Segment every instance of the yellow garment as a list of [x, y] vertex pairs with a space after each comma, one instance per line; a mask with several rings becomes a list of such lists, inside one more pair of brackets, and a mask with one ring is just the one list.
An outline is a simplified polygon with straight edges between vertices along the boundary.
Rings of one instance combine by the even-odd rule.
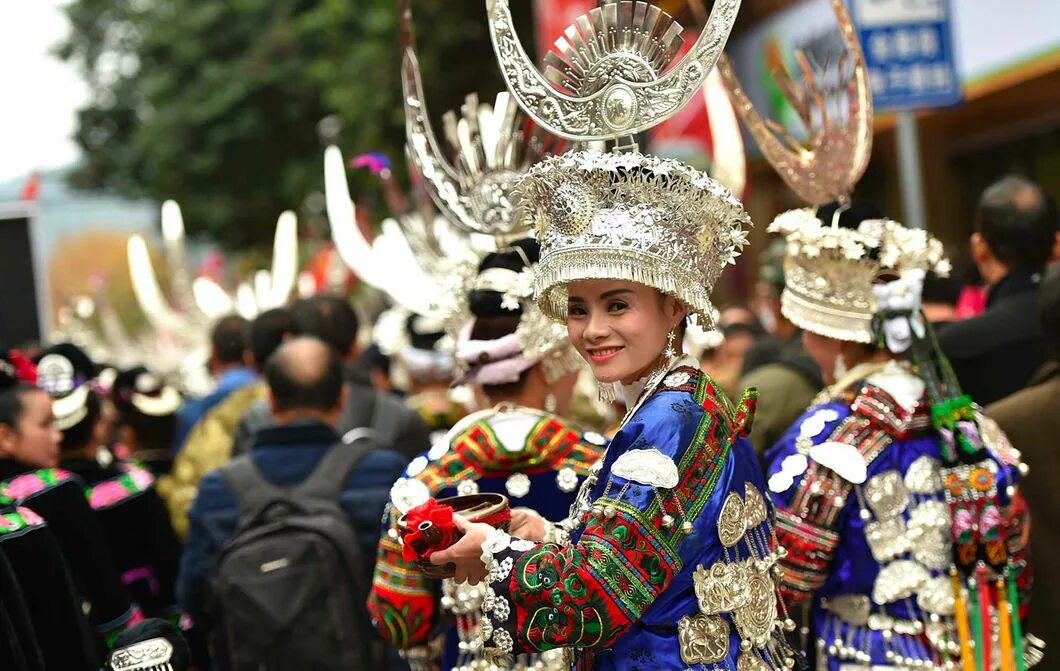
[[233, 392], [194, 426], [181, 451], [175, 459], [171, 473], [160, 478], [157, 483], [157, 491], [167, 504], [173, 527], [182, 540], [186, 538], [188, 530], [188, 513], [196, 495], [199, 481], [205, 474], [226, 464], [231, 458], [235, 431], [245, 413], [259, 400], [266, 398], [267, 387], [260, 381]]

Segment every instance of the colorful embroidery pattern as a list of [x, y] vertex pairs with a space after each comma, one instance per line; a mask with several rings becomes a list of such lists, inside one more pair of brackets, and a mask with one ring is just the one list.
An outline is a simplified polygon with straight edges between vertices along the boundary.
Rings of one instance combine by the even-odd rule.
[[[516, 473], [530, 475], [567, 469], [579, 477], [585, 477], [604, 449], [585, 440], [581, 432], [549, 414], [541, 413], [522, 446], [510, 449], [502, 444], [490, 425], [490, 416], [484, 417], [468, 427], [453, 440], [451, 448], [438, 458], [431, 460], [415, 478], [426, 485], [431, 496], [456, 487], [461, 481], [474, 481], [486, 476], [500, 477]], [[400, 544], [385, 533], [379, 545], [369, 609], [377, 629], [389, 643], [400, 649], [427, 644], [437, 608], [434, 581], [426, 578], [415, 566], [404, 561]], [[391, 512], [387, 530], [393, 527], [395, 515]], [[518, 412], [536, 412], [521, 408]]]
[[46, 523], [41, 517], [31, 510], [27, 508], [20, 507], [15, 509], [0, 513], [0, 535], [4, 535], [14, 533], [24, 529], [36, 527]]
[[54, 468], [46, 468], [20, 475], [0, 484], [0, 504], [7, 505], [23, 500], [73, 478], [73, 474], [62, 469]]
[[154, 479], [151, 473], [141, 466], [133, 463], [126, 463], [121, 466], [123, 472], [115, 477], [98, 483], [85, 489], [86, 497], [94, 510], [100, 510], [114, 506], [147, 490], [153, 485]]

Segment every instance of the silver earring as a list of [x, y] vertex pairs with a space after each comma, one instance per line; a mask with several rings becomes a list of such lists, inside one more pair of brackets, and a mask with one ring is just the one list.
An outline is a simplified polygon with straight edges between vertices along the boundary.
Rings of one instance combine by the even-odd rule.
[[555, 414], [559, 403], [558, 402], [556, 397], [553, 393], [548, 393], [545, 398], [544, 403], [544, 408], [547, 412]]
[[675, 347], [676, 335], [675, 331], [671, 330], [667, 337], [667, 343], [664, 355], [667, 359], [671, 361], [676, 358], [677, 354]]
[[845, 363], [845, 359], [840, 352], [835, 359], [833, 370], [833, 378], [837, 381], [846, 376], [849, 371]]

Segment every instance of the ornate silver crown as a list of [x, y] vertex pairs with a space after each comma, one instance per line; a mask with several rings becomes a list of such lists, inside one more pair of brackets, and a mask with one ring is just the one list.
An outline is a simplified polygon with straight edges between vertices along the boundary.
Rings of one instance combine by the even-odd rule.
[[877, 300], [873, 288], [881, 279], [897, 278], [910, 270], [933, 271], [944, 276], [951, 270], [941, 242], [923, 230], [911, 229], [891, 220], [866, 220], [856, 230], [822, 223], [811, 209], [788, 211], [776, 218], [767, 230], [786, 236], [788, 248], [784, 263], [785, 287], [781, 298], [783, 314], [800, 328], [826, 336], [842, 340], [869, 343], [875, 339], [873, 321], [877, 311]]
[[[713, 325], [710, 293], [723, 268], [740, 253], [750, 220], [739, 201], [713, 178], [678, 161], [645, 155], [630, 146], [610, 154], [581, 150], [546, 159], [530, 170], [515, 192], [528, 221], [537, 228], [543, 256], [534, 282], [538, 300], [544, 313], [556, 321], [566, 319], [566, 283], [583, 279], [621, 279], [651, 286], [680, 298], [707, 329]], [[516, 100], [533, 120], [559, 136], [578, 141], [618, 140], [650, 128], [677, 112], [699, 89], [723, 48], [740, 4], [738, 0], [717, 0], [700, 37], [682, 59], [674, 60], [682, 48], [681, 27], [668, 14], [644, 2], [610, 2], [577, 19], [556, 42], [543, 74], [532, 65], [515, 34], [507, 0], [487, 0], [492, 38], [504, 77]]]

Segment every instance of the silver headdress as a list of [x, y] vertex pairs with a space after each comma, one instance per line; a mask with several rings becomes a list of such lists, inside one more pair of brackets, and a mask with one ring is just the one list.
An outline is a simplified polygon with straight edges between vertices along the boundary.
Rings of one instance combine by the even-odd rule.
[[502, 242], [518, 239], [527, 228], [519, 220], [520, 214], [511, 201], [512, 189], [528, 168], [554, 149], [555, 139], [538, 127], [528, 124], [525, 116], [507, 90], [498, 94], [493, 105], [480, 102], [477, 93], [468, 94], [458, 116], [452, 109], [443, 115], [444, 136], [453, 160], [449, 160], [443, 152], [430, 124], [411, 27], [411, 9], [403, 1], [400, 10], [405, 43], [402, 70], [407, 138], [406, 150], [411, 164], [423, 178], [429, 194], [444, 215], [466, 231], [490, 234]]
[[[529, 122], [509, 92], [499, 92], [493, 105], [480, 104], [477, 94], [468, 95], [459, 115], [452, 111], [443, 114], [444, 134], [454, 160], [447, 160], [430, 125], [411, 27], [411, 11], [404, 1], [400, 10], [405, 43], [402, 78], [405, 101], [407, 140], [406, 150], [411, 164], [422, 177], [433, 200], [447, 218], [469, 233], [487, 234], [495, 238], [501, 252], [510, 243], [528, 236], [533, 228], [513, 199], [514, 188], [532, 166], [539, 163], [557, 144], [556, 138]], [[528, 362], [543, 361], [547, 378], [556, 379], [581, 364], [571, 347], [564, 328], [559, 329], [543, 316], [533, 300], [533, 278], [537, 271], [535, 264], [519, 273], [496, 268], [467, 278], [461, 296], [474, 289], [497, 291], [503, 295], [506, 309], [523, 311], [515, 335], [518, 353]], [[462, 328], [470, 315], [465, 311], [454, 314], [450, 324]], [[468, 344], [466, 331], [457, 352]]]
[[[839, 227], [838, 214], [849, 205], [852, 190], [869, 163], [872, 141], [872, 102], [867, 69], [854, 26], [842, 0], [831, 0], [847, 52], [838, 59], [833, 76], [818, 77], [814, 64], [801, 52], [796, 55], [802, 71], [802, 85], [795, 84], [791, 75], [782, 66], [774, 76], [809, 133], [809, 149], [771, 120], [762, 120], [745, 94], [729, 64], [724, 58], [718, 66], [729, 87], [736, 108], [763, 151], [785, 182], [810, 205], [817, 206], [834, 201], [840, 204], [834, 222], [820, 222], [812, 208], [789, 211], [778, 216], [767, 230], [785, 235], [788, 245], [784, 263], [785, 287], [781, 297], [783, 314], [800, 328], [841, 340], [869, 343], [877, 337], [875, 321], [880, 312], [901, 306], [904, 313], [917, 306], [924, 272], [931, 270], [944, 275], [950, 269], [940, 242], [922, 230], [911, 230], [891, 220], [866, 220], [856, 229]], [[881, 287], [881, 279], [895, 284], [890, 290]], [[820, 82], [836, 81], [831, 89]]]
[[[517, 193], [528, 221], [537, 228], [543, 257], [534, 283], [540, 307], [551, 319], [564, 320], [566, 312], [566, 283], [583, 279], [623, 279], [654, 287], [681, 299], [706, 329], [713, 326], [710, 293], [723, 268], [734, 260], [745, 243], [750, 220], [737, 198], [711, 177], [676, 160], [643, 155], [631, 144], [624, 153], [577, 151], [542, 161], [519, 185]], [[673, 62], [682, 45], [681, 26], [664, 12], [644, 2], [611, 2], [574, 21], [546, 58], [546, 74], [538, 71], [518, 42], [506, 0], [487, 0], [493, 43], [504, 77], [516, 100], [532, 119], [559, 136], [578, 141], [620, 140], [654, 126], [680, 110], [700, 88], [721, 53], [739, 8], [740, 0], [717, 0], [697, 41], [685, 56]]]

